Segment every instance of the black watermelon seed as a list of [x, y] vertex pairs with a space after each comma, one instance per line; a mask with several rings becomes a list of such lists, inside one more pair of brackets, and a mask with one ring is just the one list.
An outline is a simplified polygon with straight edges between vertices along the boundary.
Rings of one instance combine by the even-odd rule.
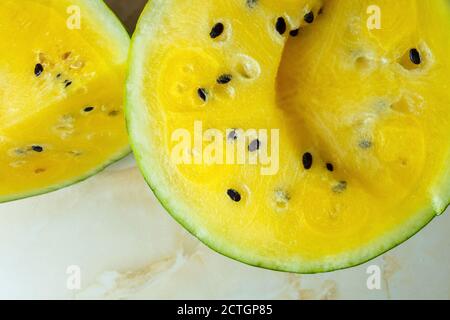
[[421, 64], [421, 56], [418, 50], [414, 48], [412, 49], [411, 49], [409, 54], [411, 62], [414, 64], [418, 65]]
[[249, 144], [248, 149], [250, 152], [254, 152], [258, 150], [259, 150], [261, 143], [259, 140], [260, 139], [256, 139], [254, 140]]
[[302, 159], [303, 165], [306, 170], [312, 169], [311, 168], [313, 164], [313, 157], [311, 153], [307, 152], [303, 155]]
[[321, 7], [318, 12], [318, 15], [322, 15], [324, 11], [323, 7]]
[[228, 74], [224, 74], [222, 75], [217, 79], [217, 83], [220, 84], [225, 84], [229, 83], [232, 79], [232, 75]]
[[287, 27], [285, 19], [283, 17], [279, 17], [277, 20], [276, 25], [276, 29], [280, 35], [283, 35], [286, 31]]
[[332, 163], [327, 163], [326, 166], [327, 170], [331, 172], [335, 171], [334, 170], [334, 167]]
[[57, 80], [58, 79], [63, 75], [60, 73], [58, 73], [56, 76]]
[[233, 129], [228, 135], [228, 139], [231, 140], [236, 140], [238, 139], [238, 135], [236, 129]]
[[210, 33], [210, 37], [213, 38], [213, 39], [218, 37], [223, 33], [224, 29], [224, 25], [222, 23], [218, 23], [216, 24], [215, 24]]
[[44, 151], [43, 147], [38, 145], [33, 145], [32, 148], [33, 151], [40, 153]]
[[241, 196], [239, 192], [233, 189], [228, 189], [227, 191], [227, 195], [231, 198], [230, 199], [236, 202], [242, 201], [241, 200]]
[[94, 110], [94, 107], [90, 106], [89, 107], [85, 107], [83, 110], [83, 111], [88, 113], [89, 112], [90, 112]]
[[203, 88], [199, 88], [197, 91], [198, 94], [201, 99], [206, 102], [207, 98], [207, 90]]
[[69, 87], [72, 83], [72, 81], [66, 80], [64, 81], [65, 87], [65, 88]]
[[246, 3], [248, 7], [253, 9], [254, 8], [255, 8], [258, 2], [258, 0], [246, 0]]
[[35, 67], [34, 72], [35, 76], [39, 77], [43, 72], [44, 70], [44, 68], [42, 64], [39, 63], [35, 65]]
[[314, 21], [314, 14], [312, 11], [308, 13], [304, 16], [304, 21], [308, 23], [313, 23]]
[[298, 36], [299, 32], [299, 29], [295, 29], [290, 31], [290, 36], [294, 37]]

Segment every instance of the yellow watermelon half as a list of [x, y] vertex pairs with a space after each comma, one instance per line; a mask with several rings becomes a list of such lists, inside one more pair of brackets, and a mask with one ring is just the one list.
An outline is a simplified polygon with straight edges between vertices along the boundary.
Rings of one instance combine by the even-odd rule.
[[[132, 44], [127, 92], [126, 116], [133, 149], [145, 178], [165, 208], [188, 230], [216, 251], [251, 265], [278, 270], [303, 273], [325, 272], [361, 264], [396, 246], [416, 233], [448, 206], [450, 195], [449, 155], [450, 145], [450, 2], [446, 0], [308, 0], [274, 1], [151, 0], [139, 22]], [[229, 159], [230, 150], [237, 151]]]

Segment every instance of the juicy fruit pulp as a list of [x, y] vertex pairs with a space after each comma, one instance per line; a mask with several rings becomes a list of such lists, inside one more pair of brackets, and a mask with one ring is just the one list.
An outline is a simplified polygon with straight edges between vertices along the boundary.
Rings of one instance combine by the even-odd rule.
[[[450, 115], [446, 112], [450, 103], [450, 60], [450, 10], [448, 1], [375, 0], [281, 1], [164, 1], [152, 0], [140, 21], [134, 40], [128, 84], [127, 115], [133, 148], [145, 177], [165, 207], [190, 231], [215, 250], [249, 264], [286, 271], [305, 272], [321, 272], [352, 266], [373, 258], [410, 237], [444, 209], [448, 203]], [[201, 121], [205, 128], [229, 129], [280, 128], [279, 170], [275, 175], [263, 176], [258, 165], [178, 164], [171, 159], [172, 135], [179, 128], [192, 130], [194, 121]], [[248, 153], [259, 152], [271, 142], [260, 139], [249, 143]], [[381, 14], [380, 28], [370, 28], [368, 22], [377, 12]], [[227, 139], [224, 144], [234, 143], [234, 139]]]
[[123, 117], [122, 88], [124, 84], [129, 38], [119, 22], [102, 1], [80, 0], [73, 1], [63, 0], [2, 0], [0, 6], [0, 34], [2, 39], [11, 39], [0, 44], [0, 87], [0, 201], [6, 201], [52, 190], [84, 178], [97, 171], [109, 163], [123, 156], [128, 152], [126, 131]]

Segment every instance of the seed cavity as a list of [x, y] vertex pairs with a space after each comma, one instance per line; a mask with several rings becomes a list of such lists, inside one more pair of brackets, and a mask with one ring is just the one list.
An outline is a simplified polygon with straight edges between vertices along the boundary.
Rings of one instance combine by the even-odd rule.
[[258, 0], [246, 0], [246, 3], [248, 7], [252, 9], [255, 8], [258, 3]]
[[335, 185], [333, 186], [332, 191], [336, 193], [340, 193], [344, 192], [347, 188], [347, 184], [348, 185], [346, 181], [340, 181]]
[[355, 59], [355, 64], [356, 68], [362, 71], [370, 70], [373, 66], [373, 61], [370, 57], [361, 55], [363, 56], [360, 56]]
[[287, 27], [285, 19], [283, 17], [279, 17], [276, 22], [276, 29], [279, 34], [282, 35], [286, 32]]
[[254, 80], [258, 78], [261, 74], [261, 68], [259, 62], [255, 60], [255, 59], [251, 57], [246, 55], [241, 54], [236, 57], [235, 67], [234, 68], [235, 71], [242, 79], [247, 80]]
[[66, 114], [61, 116], [58, 120], [58, 122], [54, 125], [52, 129], [60, 138], [64, 140], [72, 136], [75, 130], [75, 125], [74, 127], [75, 120], [74, 116], [70, 114]]
[[82, 155], [83, 153], [80, 151], [72, 150], [74, 151], [69, 151], [68, 153], [73, 156], [76, 157], [78, 157]]
[[275, 193], [274, 197], [274, 201], [275, 205], [278, 210], [283, 210], [287, 209], [290, 199], [291, 201], [291, 196], [286, 192], [282, 190], [276, 190]]
[[213, 39], [214, 39], [220, 36], [224, 31], [224, 27], [223, 23], [222, 23], [218, 22], [220, 23], [215, 24], [212, 29], [210, 33], [210, 37]]
[[402, 57], [399, 58], [398, 63], [406, 70], [411, 71], [416, 70], [420, 68], [422, 63], [422, 60], [420, 52], [417, 49], [413, 48], [405, 52]]
[[76, 70], [80, 69], [84, 67], [84, 62], [79, 60], [80, 61], [77, 61], [71, 64], [70, 67], [72, 69]]
[[414, 48], [410, 50], [409, 55], [411, 62], [416, 65], [420, 65], [421, 63], [421, 56], [419, 52], [416, 48]]
[[113, 117], [115, 117], [119, 115], [120, 113], [120, 111], [118, 110], [113, 110], [109, 112], [108, 115], [108, 116]]
[[227, 192], [227, 194], [232, 201], [236, 202], [240, 202], [242, 198], [239, 192], [234, 189], [228, 189]]
[[43, 65], [40, 63], [39, 63], [35, 65], [34, 73], [36, 77], [38, 77], [43, 73], [44, 69]]
[[42, 63], [43, 63], [47, 61], [47, 57], [45, 53], [41, 52], [38, 55], [39, 62]]
[[204, 88], [199, 88], [197, 91], [198, 95], [202, 101], [203, 100], [205, 102], [207, 101], [208, 93], [206, 89]]
[[250, 152], [254, 152], [260, 149], [261, 143], [259, 139], [256, 139], [254, 140], [249, 144], [248, 149]]
[[314, 14], [312, 11], [310, 12], [306, 14], [305, 13], [304, 20], [305, 22], [311, 24], [309, 23], [313, 23], [315, 18]]
[[8, 164], [13, 168], [19, 168], [25, 166], [27, 163], [27, 161], [23, 160], [17, 160], [19, 161], [14, 161]]
[[326, 166], [327, 170], [331, 172], [335, 171], [334, 170], [334, 165], [331, 163], [327, 163]]
[[9, 153], [15, 156], [19, 156], [18, 157], [26, 155], [27, 151], [21, 148], [18, 148], [14, 149]]
[[373, 145], [373, 143], [369, 140], [363, 140], [359, 142], [359, 146], [360, 148], [365, 150], [370, 149]]
[[56, 126], [52, 129], [59, 135], [60, 138], [64, 140], [68, 138], [73, 135], [74, 131], [74, 125], [72, 124], [64, 124], [66, 125], [61, 124]]
[[65, 60], [66, 60], [71, 56], [72, 52], [68, 51], [69, 52], [65, 52], [62, 56], [62, 59]]
[[307, 152], [303, 155], [302, 159], [303, 165], [306, 170], [312, 169], [311, 168], [313, 164], [313, 157], [311, 153]]
[[232, 75], [230, 74], [224, 74], [218, 77], [220, 78], [217, 79], [217, 83], [220, 84], [228, 84], [232, 79]]

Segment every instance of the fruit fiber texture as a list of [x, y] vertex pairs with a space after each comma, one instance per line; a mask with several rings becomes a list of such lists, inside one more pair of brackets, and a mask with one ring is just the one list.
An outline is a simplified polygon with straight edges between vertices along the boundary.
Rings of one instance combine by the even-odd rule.
[[123, 91], [129, 42], [129, 37], [119, 21], [101, 0], [57, 0], [2, 0], [0, 4], [0, 34], [2, 39], [9, 39], [0, 43], [0, 202], [12, 200], [51, 191], [84, 179], [124, 156], [129, 152], [123, 112]]
[[[147, 5], [133, 40], [127, 89], [127, 120], [134, 152], [146, 179], [162, 203], [179, 222], [209, 246], [223, 254], [246, 263], [272, 269], [305, 273], [323, 272], [357, 265], [385, 252], [412, 236], [446, 208], [450, 197], [449, 178], [450, 104], [450, 1], [331, 0], [265, 1], [203, 1], [153, 0]], [[273, 175], [261, 175], [261, 165], [179, 164], [170, 156], [174, 146], [173, 133], [183, 127], [193, 134], [195, 121], [201, 121], [204, 129], [279, 129], [279, 170]], [[271, 148], [272, 140], [261, 138], [248, 141], [248, 156]], [[225, 135], [223, 145], [235, 144], [237, 139]], [[377, 12], [382, 21], [379, 29], [376, 24]], [[194, 149], [187, 154], [197, 154], [203, 151]]]

